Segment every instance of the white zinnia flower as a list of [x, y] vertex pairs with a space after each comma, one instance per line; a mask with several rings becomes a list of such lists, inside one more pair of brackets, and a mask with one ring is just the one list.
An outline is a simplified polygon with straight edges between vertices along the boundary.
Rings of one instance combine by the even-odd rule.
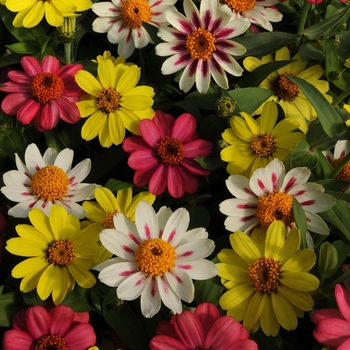
[[91, 163], [90, 159], [86, 159], [79, 163], [72, 170], [72, 163], [74, 152], [67, 148], [58, 153], [54, 148], [48, 148], [42, 157], [38, 148], [35, 144], [29, 144], [25, 152], [25, 165], [20, 159], [17, 153], [15, 156], [16, 165], [18, 170], [12, 170], [4, 173], [3, 178], [5, 186], [1, 188], [1, 191], [10, 201], [20, 202], [9, 210], [8, 214], [15, 217], [28, 217], [28, 212], [33, 208], [38, 208], [48, 215], [53, 204], [57, 204], [63, 206], [69, 214], [72, 214], [80, 219], [85, 217], [85, 209], [76, 203], [84, 200], [93, 194], [96, 187], [94, 184], [89, 184], [81, 183], [89, 174], [91, 167]]
[[106, 229], [101, 232], [100, 239], [105, 248], [117, 256], [95, 267], [99, 272], [99, 279], [108, 286], [117, 287], [117, 297], [122, 300], [133, 300], [141, 296], [141, 312], [146, 317], [151, 317], [157, 313], [161, 306], [161, 301], [171, 310], [176, 313], [182, 313], [181, 299], [190, 303], [194, 297], [194, 287], [192, 279], [202, 280], [211, 278], [217, 275], [217, 268], [215, 264], [204, 258], [211, 254], [214, 248], [214, 242], [208, 238], [208, 234], [204, 228], [198, 228], [187, 231], [189, 223], [189, 214], [186, 209], [180, 208], [173, 213], [169, 208], [162, 207], [157, 214], [149, 203], [141, 201], [136, 210], [134, 224], [120, 212], [113, 217], [115, 229]]

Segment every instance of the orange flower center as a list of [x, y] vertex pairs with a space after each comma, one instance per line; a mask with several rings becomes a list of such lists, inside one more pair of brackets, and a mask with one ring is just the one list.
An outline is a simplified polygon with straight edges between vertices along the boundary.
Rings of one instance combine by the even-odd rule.
[[165, 165], [175, 165], [181, 163], [184, 157], [184, 148], [182, 142], [180, 141], [176, 138], [172, 138], [168, 136], [165, 136], [156, 147], [156, 151], [157, 155]]
[[46, 253], [46, 258], [48, 262], [48, 263], [61, 267], [65, 267], [71, 264], [75, 259], [74, 251], [74, 247], [72, 243], [68, 241], [62, 240], [54, 240], [49, 246]]
[[[119, 211], [116, 209], [114, 210], [106, 213], [106, 215], [105, 219], [102, 223], [102, 225], [106, 228], [115, 228], [113, 220], [114, 215], [121, 211]], [[127, 217], [125, 212], [121, 212], [123, 215]]]
[[276, 290], [279, 282], [280, 270], [280, 266], [278, 262], [270, 258], [260, 257], [257, 261], [252, 264], [249, 264], [248, 273], [251, 280], [251, 283], [254, 287], [255, 291], [267, 292], [270, 293]]
[[64, 84], [62, 79], [54, 73], [50, 73], [46, 72], [47, 73], [41, 73], [35, 76], [32, 80], [30, 86], [30, 93], [36, 101], [42, 103], [46, 103], [50, 102], [59, 98], [63, 93]]
[[260, 223], [263, 227], [268, 228], [271, 223], [277, 220], [281, 220], [287, 226], [294, 221], [293, 208], [293, 197], [287, 193], [274, 191], [272, 193], [259, 197], [257, 207], [257, 213], [256, 215]]
[[33, 175], [32, 180], [31, 187], [33, 191], [33, 194], [38, 196], [41, 200], [48, 201], [62, 200], [62, 198], [67, 194], [69, 184], [69, 180], [65, 172], [60, 168], [56, 166], [50, 165], [51, 166], [46, 166], [38, 171]]
[[276, 79], [272, 82], [272, 89], [275, 93], [275, 94], [280, 100], [289, 101], [293, 101], [298, 94], [299, 92], [299, 87], [288, 78], [284, 75], [287, 74], [297, 76], [297, 73], [289, 72], [285, 72], [284, 74], [280, 75], [278, 75]]
[[122, 2], [122, 6], [120, 10], [119, 15], [124, 24], [125, 25], [133, 29], [142, 27], [142, 22], [150, 22], [152, 18], [152, 12], [150, 6], [146, 0], [126, 0]]
[[244, 12], [248, 11], [253, 8], [254, 8], [256, 1], [257, 0], [224, 0], [224, 1], [233, 11], [241, 13]]
[[167, 272], [174, 268], [176, 256], [176, 252], [171, 244], [159, 238], [144, 240], [140, 245], [137, 250], [135, 254], [135, 261], [138, 265], [140, 270], [146, 273], [147, 276], [162, 276], [166, 272]]
[[58, 335], [53, 335], [49, 334], [51, 335], [46, 335], [36, 341], [35, 345], [33, 349], [34, 350], [68, 350], [68, 348], [64, 339], [64, 338]]
[[120, 105], [121, 95], [111, 87], [107, 87], [109, 88], [104, 88], [99, 92], [95, 96], [97, 100], [97, 105], [99, 109], [106, 113], [110, 113], [115, 111], [119, 109]]
[[[336, 178], [340, 180], [342, 180], [350, 182], [350, 162], [348, 162], [343, 168]], [[333, 169], [335, 169], [343, 159], [345, 157], [343, 156], [333, 161], [332, 164]]]
[[217, 41], [215, 37], [214, 37], [212, 33], [202, 28], [197, 28], [199, 29], [194, 30], [191, 34], [187, 36], [186, 43], [186, 47], [188, 51], [193, 59], [206, 60], [212, 57], [212, 53], [217, 49], [215, 44]]
[[265, 158], [272, 154], [273, 153], [275, 148], [274, 145], [274, 137], [269, 134], [262, 134], [257, 136], [253, 135], [251, 142], [251, 147], [253, 150], [256, 156], [260, 158]]

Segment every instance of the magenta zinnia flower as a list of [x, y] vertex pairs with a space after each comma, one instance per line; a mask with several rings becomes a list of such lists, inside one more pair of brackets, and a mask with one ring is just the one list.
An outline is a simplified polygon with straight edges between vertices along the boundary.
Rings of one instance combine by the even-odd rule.
[[333, 308], [327, 308], [314, 311], [311, 320], [316, 326], [313, 333], [316, 340], [323, 345], [327, 346], [332, 350], [346, 350], [350, 349], [350, 293], [343, 287], [339, 283], [335, 287], [335, 296], [339, 309]]
[[6, 114], [15, 115], [22, 124], [27, 125], [33, 120], [35, 126], [39, 131], [50, 130], [55, 127], [60, 119], [71, 124], [80, 120], [80, 113], [78, 108], [74, 103], [79, 101], [79, 97], [82, 93], [82, 91], [75, 82], [74, 77], [78, 70], [83, 69], [82, 64], [68, 64], [60, 68], [60, 63], [58, 59], [53, 56], [45, 56], [40, 63], [35, 57], [26, 56], [21, 59], [21, 64], [24, 71], [9, 71], [8, 74], [10, 81], [4, 82], [5, 86], [0, 88], [0, 90], [11, 93], [2, 100], [1, 108]]
[[211, 172], [203, 168], [193, 159], [197, 157], [208, 156], [212, 153], [212, 144], [208, 141], [199, 138], [199, 135], [195, 132], [196, 126], [196, 120], [192, 115], [185, 113], [180, 116], [176, 119], [170, 115], [164, 113], [160, 111], [156, 111], [153, 120], [145, 119], [140, 122], [140, 128], [141, 136], [132, 136], [126, 139], [123, 144], [123, 149], [130, 154], [128, 161], [128, 165], [136, 171], [134, 175], [134, 184], [137, 186], [145, 186], [148, 182], [149, 186], [149, 191], [156, 195], [160, 195], [167, 188], [170, 195], [175, 198], [180, 198], [185, 192], [193, 194], [198, 188], [198, 183], [195, 175], [206, 176]]
[[224, 316], [220, 317], [219, 311], [215, 305], [210, 303], [202, 303], [195, 309], [194, 313], [188, 310], [183, 311], [181, 314], [176, 314], [172, 316], [170, 323], [162, 321], [158, 324], [156, 336], [152, 338], [149, 345], [151, 350], [167, 350], [176, 349], [180, 350], [195, 349], [230, 350], [238, 349], [245, 350], [257, 350], [258, 347], [255, 341], [249, 339], [249, 334], [242, 324], [238, 322], [229, 316]]
[[27, 309], [22, 309], [14, 316], [13, 323], [13, 329], [6, 331], [3, 338], [3, 350], [49, 349], [78, 350], [85, 350], [94, 345], [96, 341], [96, 336], [92, 327], [88, 322], [89, 318], [88, 312], [76, 313], [69, 307], [64, 305], [60, 305], [48, 311], [43, 306], [33, 306]]

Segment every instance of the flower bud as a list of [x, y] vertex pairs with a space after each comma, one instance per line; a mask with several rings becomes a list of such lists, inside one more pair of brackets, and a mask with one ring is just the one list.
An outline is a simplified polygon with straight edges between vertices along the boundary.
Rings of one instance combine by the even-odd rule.
[[57, 26], [58, 35], [59, 39], [64, 43], [68, 43], [73, 41], [76, 35], [76, 20], [77, 14], [73, 14], [70, 16], [64, 17], [64, 20], [62, 25], [58, 27]]
[[223, 96], [217, 100], [216, 105], [217, 111], [221, 118], [222, 117], [227, 117], [232, 116], [233, 113], [235, 109], [236, 103], [236, 102], [231, 99], [231, 98], [227, 96]]

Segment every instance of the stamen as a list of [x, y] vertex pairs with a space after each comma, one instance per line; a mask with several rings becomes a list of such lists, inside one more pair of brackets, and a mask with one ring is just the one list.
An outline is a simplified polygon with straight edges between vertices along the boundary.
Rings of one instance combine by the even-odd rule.
[[265, 158], [272, 154], [273, 153], [275, 148], [274, 145], [274, 137], [269, 134], [260, 134], [262, 135], [252, 137], [251, 146], [256, 156], [260, 158]]
[[110, 87], [106, 88], [104, 88], [99, 92], [96, 94], [97, 104], [98, 108], [104, 112], [107, 113], [113, 112], [119, 109], [120, 105], [119, 105], [121, 98], [121, 96], [117, 91]]
[[58, 335], [46, 335], [36, 341], [35, 345], [32, 350], [68, 350], [68, 348], [64, 339], [64, 338]]
[[166, 165], [175, 165], [181, 163], [184, 157], [184, 148], [182, 142], [180, 141], [176, 138], [172, 138], [168, 136], [165, 136], [156, 147], [156, 152], [162, 163]]
[[126, 0], [122, 2], [122, 6], [120, 10], [119, 15], [124, 25], [129, 27], [133, 29], [142, 27], [142, 22], [150, 22], [152, 18], [152, 12], [150, 6], [147, 1], [143, 0]]
[[46, 253], [46, 258], [48, 262], [48, 263], [61, 267], [65, 267], [69, 265], [75, 260], [74, 247], [72, 243], [68, 241], [60, 240], [54, 240], [49, 246]]
[[50, 73], [46, 72], [47, 73], [41, 73], [35, 76], [32, 80], [30, 86], [30, 93], [36, 101], [42, 103], [46, 103], [50, 102], [59, 98], [63, 93], [64, 84], [62, 79], [54, 73]]
[[299, 92], [299, 87], [288, 78], [284, 75], [287, 74], [297, 76], [297, 73], [289, 72], [285, 72], [284, 74], [280, 75], [278, 75], [276, 79], [272, 82], [271, 87], [275, 94], [280, 100], [289, 101], [293, 101], [298, 94]]
[[195, 59], [207, 60], [207, 59], [212, 57], [212, 53], [216, 50], [216, 44], [217, 40], [212, 33], [202, 28], [197, 28], [199, 29], [194, 30], [191, 34], [187, 36], [186, 43], [186, 47], [192, 58]]
[[43, 168], [39, 170], [34, 174], [32, 178], [31, 187], [33, 190], [33, 194], [38, 196], [41, 200], [48, 201], [52, 201], [61, 200], [67, 194], [69, 184], [69, 180], [65, 172], [59, 167], [50, 165]]
[[121, 212], [116, 209], [112, 211], [106, 213], [106, 217], [102, 224], [105, 228], [115, 228], [113, 220], [114, 215], [118, 213], [119, 212], [126, 216], [126, 214], [125, 212]]
[[280, 266], [278, 262], [270, 258], [260, 257], [255, 263], [249, 264], [248, 273], [251, 280], [251, 283], [254, 287], [255, 291], [259, 291], [266, 292], [270, 293], [276, 290], [279, 283], [280, 270]]
[[140, 270], [146, 273], [147, 276], [162, 276], [166, 272], [170, 271], [175, 265], [176, 252], [170, 243], [158, 238], [145, 240], [140, 244], [135, 254], [135, 261], [138, 265]]
[[293, 208], [293, 197], [287, 193], [274, 191], [274, 192], [258, 198], [257, 211], [256, 215], [260, 223], [263, 227], [268, 228], [270, 224], [274, 221], [279, 220], [283, 221], [286, 226], [287, 226], [294, 221]]
[[253, 8], [254, 8], [256, 1], [257, 0], [224, 0], [224, 1], [233, 11], [241, 13], [244, 12], [248, 11]]

